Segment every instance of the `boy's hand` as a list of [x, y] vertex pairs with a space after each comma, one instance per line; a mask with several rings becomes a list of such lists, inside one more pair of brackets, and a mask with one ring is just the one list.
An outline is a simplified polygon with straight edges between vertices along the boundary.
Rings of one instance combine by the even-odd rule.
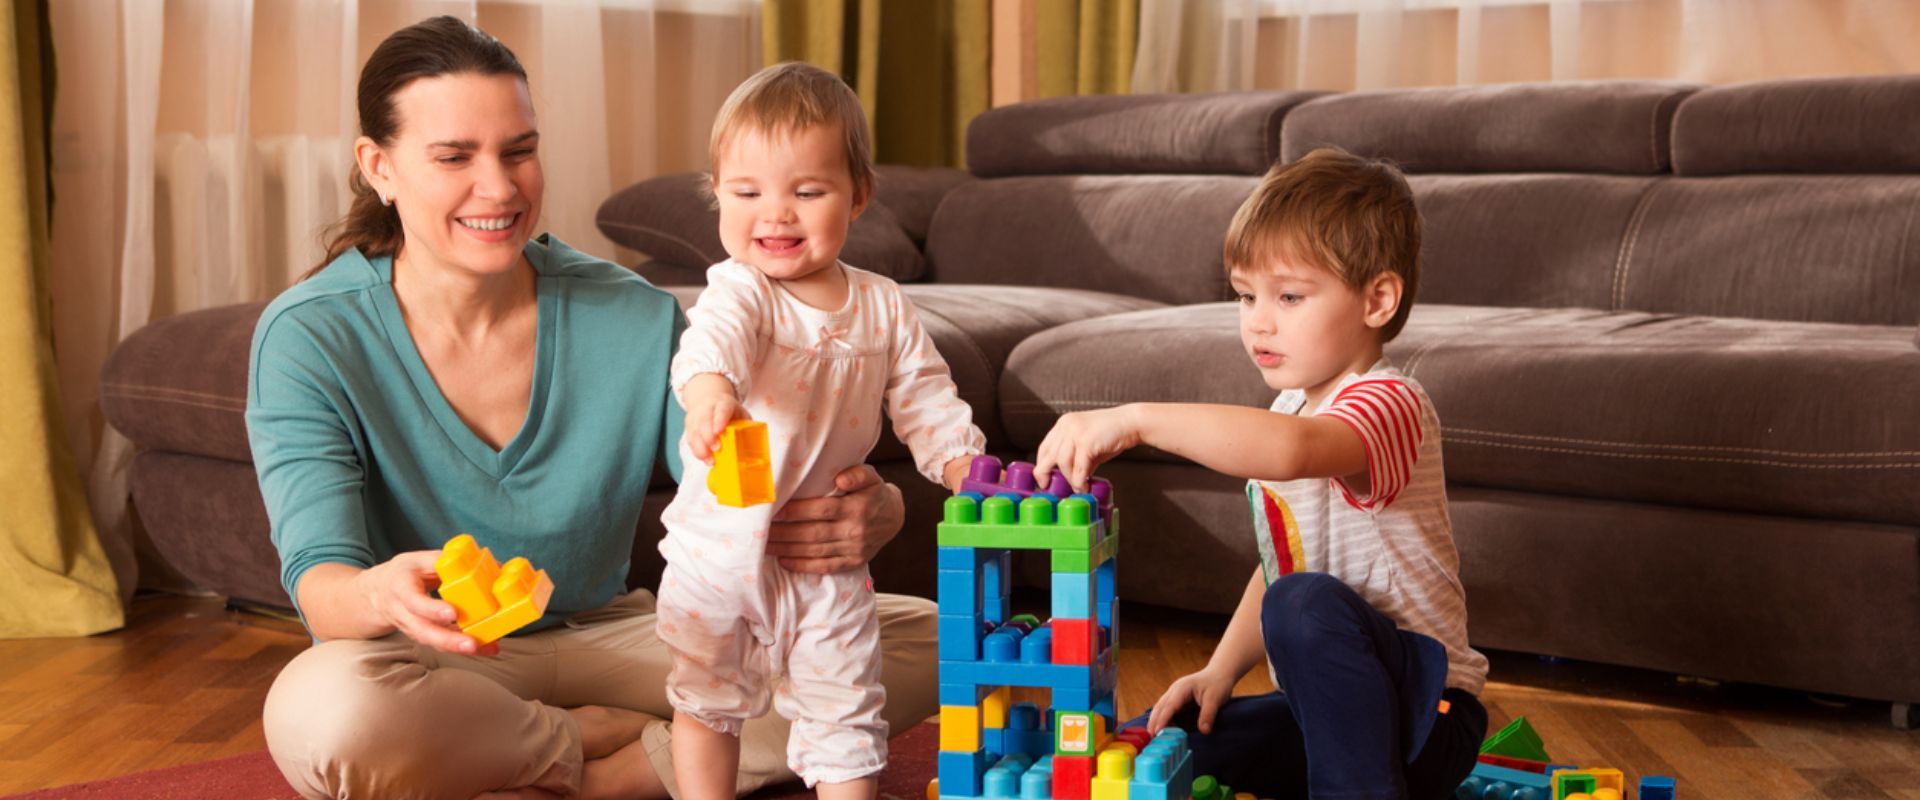
[[1220, 706], [1231, 696], [1235, 681], [1233, 676], [1204, 669], [1174, 681], [1152, 707], [1148, 722], [1148, 732], [1157, 735], [1168, 723], [1170, 719], [1190, 701], [1198, 705], [1198, 726], [1201, 733], [1211, 734], [1215, 716]]
[[944, 483], [949, 492], [958, 493], [962, 483], [969, 475], [973, 456], [962, 456], [950, 460], [944, 467]]
[[1038, 486], [1047, 486], [1055, 469], [1063, 471], [1075, 492], [1086, 492], [1093, 471], [1102, 463], [1140, 443], [1139, 430], [1134, 416], [1136, 409], [1132, 404], [1094, 411], [1070, 413], [1059, 419], [1043, 441], [1037, 452], [1033, 474]]
[[694, 456], [705, 463], [711, 464], [713, 453], [718, 447], [720, 435], [728, 424], [736, 419], [751, 419], [735, 394], [732, 382], [720, 374], [704, 373], [690, 380], [682, 392], [686, 405], [685, 435], [688, 446]]

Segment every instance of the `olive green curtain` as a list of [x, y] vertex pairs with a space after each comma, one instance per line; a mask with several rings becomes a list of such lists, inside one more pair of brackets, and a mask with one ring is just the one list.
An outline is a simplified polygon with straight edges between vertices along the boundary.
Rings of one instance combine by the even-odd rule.
[[50, 214], [48, 144], [53, 72], [46, 0], [16, 0], [9, 13], [0, 14], [0, 138], [0, 455], [0, 638], [90, 634], [120, 627], [125, 620], [115, 576], [96, 534], [66, 436], [56, 388], [48, 282]]
[[1137, 0], [1033, 0], [1038, 97], [1096, 94], [1120, 94], [1129, 92], [1138, 37], [1139, 7]]
[[766, 62], [804, 61], [838, 73], [854, 87], [866, 109], [873, 132], [877, 162], [929, 166], [963, 166], [966, 124], [989, 106], [990, 0], [763, 0], [763, 43]]

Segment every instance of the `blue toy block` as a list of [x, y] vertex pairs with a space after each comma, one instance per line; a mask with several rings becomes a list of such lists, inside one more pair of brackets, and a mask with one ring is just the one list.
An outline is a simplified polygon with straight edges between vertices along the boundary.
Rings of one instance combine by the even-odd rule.
[[1051, 578], [1051, 615], [1057, 619], [1092, 619], [1094, 615], [1094, 573], [1054, 572]]
[[979, 599], [983, 613], [988, 621], [998, 623], [1008, 620], [1010, 612], [1012, 555], [1008, 550], [988, 550], [981, 566]]
[[937, 572], [937, 589], [936, 600], [941, 615], [972, 615], [978, 611], [978, 598], [984, 596], [979, 593], [979, 572], [971, 568], [966, 570], [942, 569]]
[[1005, 729], [983, 729], [981, 736], [983, 750], [991, 757], [1006, 755], [1008, 751], [1005, 746]]
[[1133, 776], [1128, 785], [1128, 800], [1189, 800], [1192, 791], [1193, 773], [1192, 753], [1187, 744], [1187, 733], [1177, 728], [1163, 729], [1135, 758]]
[[[1040, 758], [1036, 763], [1023, 773], [1021, 783], [1021, 800], [1052, 800], [1052, 782], [1051, 778], [1052, 758], [1050, 754]], [[1047, 745], [1051, 748], [1051, 740]]]
[[1035, 630], [1021, 642], [1021, 662], [1029, 664], [1051, 664], [1051, 649], [1052, 631], [1050, 627], [1042, 627]]
[[1022, 775], [1031, 765], [1033, 759], [1023, 754], [1011, 754], [997, 760], [985, 773], [983, 779], [983, 797], [1010, 800], [1019, 796], [1020, 779]]
[[994, 688], [972, 683], [944, 683], [939, 686], [939, 703], [945, 706], [979, 706], [986, 696]]
[[977, 797], [981, 794], [983, 779], [987, 766], [987, 755], [984, 751], [962, 752], [942, 752], [938, 754], [938, 777], [941, 795]]
[[970, 662], [979, 660], [983, 623], [979, 615], [940, 615], [939, 622], [938, 654], [942, 661]]
[[[1086, 696], [1085, 704], [1068, 709], [1089, 710], [1095, 694], [1110, 693], [1114, 685], [1114, 667], [1113, 650], [1108, 650], [1091, 665], [1069, 665], [1022, 663], [990, 663], [978, 661], [942, 660], [939, 665], [941, 684], [976, 684], [989, 687], [1010, 686], [1046, 688], [1057, 692], [1061, 690], [1078, 690]], [[1029, 640], [1039, 636], [1037, 632]]]
[[1110, 560], [1097, 567], [1094, 571], [1094, 592], [1092, 601], [1099, 615], [1096, 621], [1100, 626], [1113, 629], [1113, 607], [1117, 600], [1116, 596], [1117, 562]]
[[1026, 636], [1019, 627], [1012, 625], [1003, 625], [983, 638], [980, 661], [987, 663], [1020, 663], [1022, 654], [1022, 644]]
[[1549, 775], [1505, 768], [1477, 761], [1471, 774], [1456, 791], [1455, 796], [1458, 800], [1552, 800], [1552, 792]]
[[1111, 693], [1095, 698], [1092, 709], [1106, 718], [1109, 730], [1117, 730], [1114, 698]]
[[977, 548], [952, 546], [950, 547], [937, 547], [936, 570], [976, 570], [979, 566], [979, 557]]
[[1675, 781], [1672, 777], [1658, 776], [1643, 776], [1639, 783], [1637, 795], [1641, 800], [1675, 800]]

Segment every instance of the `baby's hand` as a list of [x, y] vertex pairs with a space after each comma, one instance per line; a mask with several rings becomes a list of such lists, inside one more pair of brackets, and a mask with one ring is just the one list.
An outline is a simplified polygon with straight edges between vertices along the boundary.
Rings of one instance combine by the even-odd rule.
[[974, 456], [959, 456], [946, 463], [943, 470], [945, 487], [951, 492], [958, 493], [963, 481], [968, 477]]
[[691, 379], [682, 392], [686, 402], [686, 442], [693, 455], [709, 465], [722, 433], [728, 424], [736, 419], [751, 419], [733, 391], [733, 384], [722, 375], [706, 372]]
[[1075, 492], [1086, 492], [1093, 472], [1102, 463], [1139, 444], [1140, 435], [1132, 417], [1132, 406], [1120, 406], [1095, 411], [1070, 413], [1060, 418], [1044, 439], [1036, 454], [1033, 476], [1039, 486], [1047, 486], [1055, 469], [1064, 472]]

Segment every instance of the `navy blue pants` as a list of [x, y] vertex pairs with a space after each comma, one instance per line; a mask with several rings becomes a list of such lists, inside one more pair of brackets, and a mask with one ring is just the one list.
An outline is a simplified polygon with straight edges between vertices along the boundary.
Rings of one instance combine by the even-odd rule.
[[[1443, 688], [1447, 667], [1444, 647], [1430, 637], [1400, 630], [1341, 581], [1323, 573], [1294, 573], [1274, 582], [1263, 597], [1262, 624], [1266, 652], [1277, 673], [1280, 690], [1267, 695], [1231, 699], [1218, 710], [1209, 735], [1197, 731], [1197, 709], [1189, 704], [1171, 723], [1189, 731], [1197, 775], [1210, 774], [1236, 792], [1246, 791], [1262, 798], [1445, 800], [1470, 773], [1486, 731], [1486, 711], [1473, 694]], [[1438, 713], [1443, 699], [1450, 710]]]

